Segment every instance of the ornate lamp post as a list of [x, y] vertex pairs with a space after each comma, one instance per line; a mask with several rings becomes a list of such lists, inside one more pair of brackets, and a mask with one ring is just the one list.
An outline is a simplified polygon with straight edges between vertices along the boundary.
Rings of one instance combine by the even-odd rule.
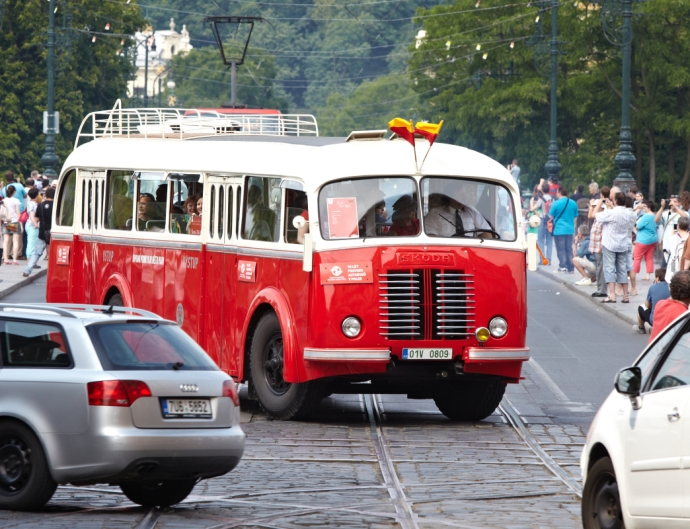
[[644, 0], [601, 0], [595, 3], [601, 4], [603, 30], [608, 41], [622, 48], [622, 88], [621, 92], [622, 104], [621, 127], [619, 137], [619, 151], [614, 160], [619, 172], [613, 183], [626, 193], [635, 182], [631, 175], [636, 162], [632, 147], [632, 134], [630, 124], [630, 95], [631, 73], [631, 47], [633, 35], [631, 25], [633, 2], [639, 2]]
[[[549, 179], [557, 177], [562, 167], [559, 161], [558, 155], [557, 132], [557, 81], [559, 46], [557, 26], [558, 0], [541, 0], [541, 11], [536, 23], [538, 34], [533, 38], [532, 43], [535, 48], [535, 63], [538, 71], [544, 76], [550, 78], [550, 138], [548, 150], [548, 158], [545, 169]], [[542, 30], [542, 14], [546, 14], [549, 4], [551, 8], [551, 37], [548, 42]], [[548, 63], [543, 59], [550, 58]]]
[[[245, 59], [247, 49], [251, 36], [255, 22], [263, 21], [262, 17], [244, 16], [207, 16], [203, 20], [211, 24], [212, 30], [220, 51], [224, 64], [230, 66], [231, 74], [231, 99], [229, 107], [236, 108], [236, 67], [242, 65]], [[237, 38], [241, 28], [245, 27], [245, 35], [243, 40]]]
[[55, 8], [56, 0], [49, 0], [49, 24], [47, 44], [47, 71], [48, 75], [47, 84], [47, 111], [44, 116], [44, 132], [46, 136], [46, 148], [41, 160], [44, 166], [43, 174], [50, 179], [58, 176], [54, 169], [58, 162], [58, 159], [55, 153], [55, 134], [59, 131], [57, 121], [58, 117], [54, 110], [54, 76], [55, 72], [54, 55], [54, 50], [56, 45], [55, 26]]
[[144, 106], [148, 108], [148, 68], [149, 60], [148, 62], [149, 48], [152, 52], [156, 51], [155, 39], [149, 47], [149, 40], [154, 37], [155, 33], [149, 26], [150, 33], [146, 35], [142, 35], [146, 38], [143, 42], [145, 49], [145, 68], [144, 91]]

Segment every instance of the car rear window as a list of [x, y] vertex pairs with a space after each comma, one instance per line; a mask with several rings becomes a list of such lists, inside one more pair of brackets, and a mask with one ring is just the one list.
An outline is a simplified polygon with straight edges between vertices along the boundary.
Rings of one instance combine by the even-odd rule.
[[219, 369], [206, 353], [183, 331], [177, 325], [158, 322], [123, 322], [121, 323], [90, 324], [87, 329], [104, 369], [109, 371], [128, 370], [186, 370], [205, 371]]

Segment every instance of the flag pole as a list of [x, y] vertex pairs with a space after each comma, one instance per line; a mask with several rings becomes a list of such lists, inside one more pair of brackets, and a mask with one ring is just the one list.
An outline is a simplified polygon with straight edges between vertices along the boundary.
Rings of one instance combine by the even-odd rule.
[[425, 155], [423, 159], [419, 169], [418, 172], [420, 172], [423, 166], [428, 155], [433, 144], [433, 142], [429, 142], [429, 146]]
[[416, 141], [414, 135], [414, 124], [413, 120], [409, 120], [413, 130], [412, 135], [412, 140], [414, 156], [416, 172], [417, 173], [421, 172], [418, 166], [416, 150]]

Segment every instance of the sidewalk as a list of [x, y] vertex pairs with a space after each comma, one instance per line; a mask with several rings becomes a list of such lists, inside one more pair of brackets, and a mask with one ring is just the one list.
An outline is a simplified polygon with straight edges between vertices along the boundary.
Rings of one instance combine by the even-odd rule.
[[23, 272], [27, 264], [26, 260], [19, 261], [19, 265], [0, 265], [0, 299], [5, 297], [41, 277], [43, 277], [47, 274], [48, 262], [41, 257], [37, 264], [42, 268], [33, 271], [29, 277], [23, 277]]
[[[645, 282], [645, 266], [643, 262], [641, 271], [637, 276], [637, 296], [630, 296], [630, 303], [626, 304], [622, 303], [622, 297], [617, 295], [617, 303], [613, 304], [600, 303], [603, 298], [597, 297], [590, 297], [592, 293], [596, 292], [596, 285], [595, 281], [591, 286], [579, 286], [574, 283], [582, 278], [582, 277], [576, 269], [573, 274], [557, 272], [558, 268], [558, 259], [554, 248], [551, 263], [547, 266], [538, 266], [537, 272], [563, 285], [567, 288], [591, 301], [595, 305], [617, 316], [623, 320], [631, 324], [637, 324], [637, 316], [638, 306], [645, 303], [649, 287], [653, 284], [654, 275], [650, 272], [650, 280]], [[647, 325], [647, 330], [649, 333], [649, 328]]]

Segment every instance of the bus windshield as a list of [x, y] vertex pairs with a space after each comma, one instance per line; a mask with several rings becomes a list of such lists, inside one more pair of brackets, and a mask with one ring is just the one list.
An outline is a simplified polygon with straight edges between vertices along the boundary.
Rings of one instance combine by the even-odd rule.
[[421, 199], [415, 180], [409, 177], [384, 177], [341, 180], [324, 186], [319, 195], [319, 217], [322, 237], [327, 240], [389, 236], [416, 237], [423, 231], [427, 236], [449, 238], [453, 237], [498, 239], [506, 241], [516, 241], [516, 224], [514, 204], [507, 188], [490, 182], [466, 179], [443, 177], [426, 177], [421, 180]]

